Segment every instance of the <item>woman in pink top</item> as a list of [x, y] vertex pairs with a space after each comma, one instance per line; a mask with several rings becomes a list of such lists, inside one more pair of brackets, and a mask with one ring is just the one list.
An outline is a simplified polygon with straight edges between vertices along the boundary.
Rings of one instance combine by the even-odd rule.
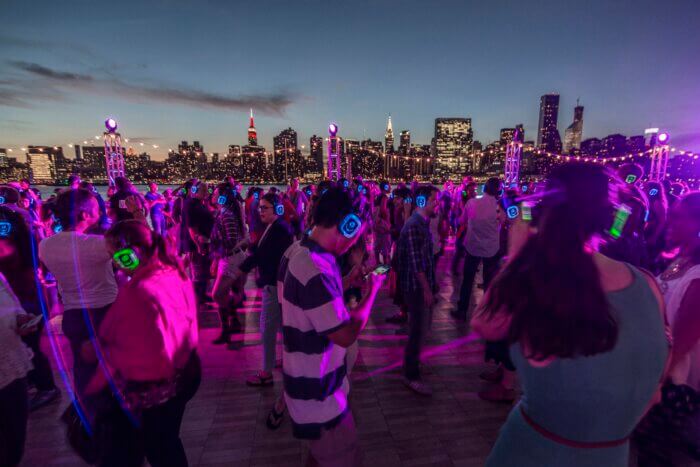
[[152, 466], [187, 466], [187, 460], [179, 435], [180, 428], [186, 404], [195, 394], [201, 379], [201, 365], [196, 351], [198, 342], [197, 305], [192, 284], [176, 259], [168, 250], [164, 239], [139, 220], [126, 220], [118, 223], [106, 233], [107, 247], [117, 266], [131, 276], [131, 280], [123, 286], [100, 326], [98, 340], [104, 371], [98, 371], [87, 390], [91, 394], [111, 387], [120, 400], [120, 407], [108, 416], [111, 439], [101, 465], [141, 465], [144, 455]]

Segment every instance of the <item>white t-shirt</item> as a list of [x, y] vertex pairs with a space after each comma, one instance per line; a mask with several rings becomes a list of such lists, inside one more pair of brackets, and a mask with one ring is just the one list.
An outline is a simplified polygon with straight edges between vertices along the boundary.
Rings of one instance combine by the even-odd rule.
[[464, 245], [468, 253], [473, 256], [482, 257], [493, 257], [498, 253], [499, 247], [499, 223], [497, 217], [498, 202], [495, 197], [488, 195], [484, 195], [483, 197], [470, 199], [466, 204], [462, 221], [467, 223], [467, 233], [464, 241]]
[[110, 305], [116, 298], [118, 290], [113, 271], [111, 257], [107, 250], [104, 237], [97, 235], [80, 234], [72, 231], [60, 233], [42, 240], [39, 245], [39, 258], [55, 277], [62, 300], [65, 309], [98, 308]]
[[0, 390], [19, 378], [24, 378], [32, 368], [31, 360], [33, 355], [31, 350], [25, 345], [16, 330], [17, 325], [16, 321], [17, 315], [25, 313], [15, 295], [3, 275], [0, 272], [0, 356]]
[[[700, 280], [700, 265], [696, 265], [688, 269], [682, 276], [672, 280], [664, 281], [658, 279], [663, 293], [667, 311], [667, 315], [671, 329], [674, 328], [682, 302], [684, 296], [691, 283], [695, 280]], [[700, 391], [700, 342], [698, 342], [681, 361], [676, 364], [671, 373], [670, 376], [675, 384], [686, 384], [692, 387], [697, 391]]]

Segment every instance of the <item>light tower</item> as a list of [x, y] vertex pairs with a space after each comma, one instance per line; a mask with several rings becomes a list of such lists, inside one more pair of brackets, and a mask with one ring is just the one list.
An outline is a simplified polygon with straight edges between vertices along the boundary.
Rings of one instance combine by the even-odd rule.
[[328, 153], [328, 177], [331, 181], [335, 181], [339, 180], [341, 171], [340, 166], [339, 150], [340, 144], [340, 139], [337, 135], [338, 128], [336, 123], [331, 123], [329, 126]]
[[665, 179], [666, 175], [669, 153], [669, 134], [665, 132], [658, 134], [656, 141], [652, 149], [651, 158], [651, 162], [649, 180], [659, 182]]
[[120, 133], [116, 132], [117, 128], [117, 122], [112, 118], [108, 118], [105, 122], [106, 131], [103, 133], [104, 147], [107, 175], [109, 186], [114, 186], [116, 177], [125, 177], [124, 163], [124, 159], [122, 150]]
[[513, 183], [518, 183], [522, 149], [522, 134], [519, 128], [516, 128], [513, 134], [512, 140], [508, 143], [506, 151], [505, 168], [505, 186], [507, 187]]

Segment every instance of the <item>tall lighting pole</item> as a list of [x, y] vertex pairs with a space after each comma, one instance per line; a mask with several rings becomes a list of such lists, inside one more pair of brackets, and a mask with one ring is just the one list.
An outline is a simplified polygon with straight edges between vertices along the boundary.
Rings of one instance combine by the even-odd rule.
[[116, 177], [125, 177], [124, 161], [121, 143], [121, 135], [116, 131], [118, 126], [116, 120], [109, 118], [105, 121], [106, 130], [103, 134], [105, 159], [106, 163], [107, 177], [109, 186], [114, 186]]

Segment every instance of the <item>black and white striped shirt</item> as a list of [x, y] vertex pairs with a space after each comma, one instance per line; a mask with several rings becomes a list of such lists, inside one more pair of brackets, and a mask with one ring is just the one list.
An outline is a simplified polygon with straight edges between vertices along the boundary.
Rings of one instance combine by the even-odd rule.
[[342, 277], [335, 256], [323, 249], [311, 239], [306, 238], [291, 245], [282, 258], [278, 274], [278, 296], [282, 311], [284, 347], [283, 365], [285, 397], [293, 424], [294, 435], [299, 438], [316, 439], [320, 437], [321, 428], [331, 428], [341, 421], [348, 410], [347, 398], [349, 387], [346, 371], [346, 349], [333, 343], [327, 336], [348, 323], [350, 318], [343, 301]]

